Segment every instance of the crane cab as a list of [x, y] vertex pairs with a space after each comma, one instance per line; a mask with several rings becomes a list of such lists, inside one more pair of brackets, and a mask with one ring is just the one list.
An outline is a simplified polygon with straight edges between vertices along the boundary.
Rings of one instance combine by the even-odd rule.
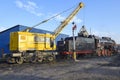
[[19, 52], [25, 51], [40, 50], [44, 51], [45, 50], [56, 50], [56, 47], [53, 40], [54, 40], [54, 36], [50, 34], [41, 34], [37, 33], [25, 32], [12, 32], [10, 36], [10, 50], [13, 51], [21, 51]]

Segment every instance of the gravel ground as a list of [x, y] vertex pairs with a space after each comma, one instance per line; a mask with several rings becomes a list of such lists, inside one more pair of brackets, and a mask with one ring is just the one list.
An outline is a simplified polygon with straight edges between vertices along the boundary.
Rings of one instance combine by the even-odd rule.
[[[25, 63], [21, 65], [15, 64], [0, 63], [0, 80], [120, 80], [120, 65], [117, 63], [115, 62], [119, 62], [120, 64], [120, 57], [113, 56], [111, 57], [106, 57], [88, 58], [83, 58], [78, 60], [80, 61], [75, 62], [71, 60], [63, 60], [55, 62], [49, 63], [33, 63], [35, 64], [29, 63]], [[117, 61], [118, 59], [119, 61]]]

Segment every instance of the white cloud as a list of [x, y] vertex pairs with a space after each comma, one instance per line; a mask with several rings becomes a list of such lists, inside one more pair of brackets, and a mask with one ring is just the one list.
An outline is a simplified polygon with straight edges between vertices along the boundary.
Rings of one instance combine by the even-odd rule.
[[[39, 9], [39, 8], [35, 2], [29, 1], [29, 0], [25, 2], [24, 0], [24, 2], [20, 0], [16, 0], [15, 3], [17, 7], [25, 10], [37, 16], [40, 16], [44, 14], [36, 11]], [[74, 21], [76, 23], [81, 23], [83, 21], [81, 19], [76, 16], [74, 16], [74, 18], [69, 22], [73, 22]], [[66, 17], [69, 17], [67, 16], [65, 17], [61, 15], [57, 15], [59, 16], [55, 17], [55, 20], [58, 21], [62, 21], [66, 19]], [[58, 14], [52, 14], [52, 16], [56, 15]], [[48, 15], [49, 17], [49, 14], [46, 14], [46, 17]]]
[[56, 20], [61, 21], [62, 21], [66, 18], [60, 15], [59, 14], [56, 18]]
[[27, 1], [26, 3], [19, 0], [16, 0], [15, 2], [17, 7], [18, 7], [27, 11], [37, 16], [40, 16], [44, 14], [41, 13], [36, 11], [39, 7], [38, 8], [37, 4], [31, 1]]
[[36, 3], [29, 1], [28, 0], [28, 5], [32, 6], [34, 8], [38, 8], [38, 5], [37, 7]]
[[80, 23], [83, 21], [79, 18], [75, 16], [71, 21], [71, 22], [75, 21], [74, 22], [79, 24]]
[[6, 30], [6, 27], [0, 27], [0, 32]]
[[94, 34], [100, 36], [110, 36], [109, 33], [105, 32], [93, 31], [92, 30], [92, 34]]
[[120, 36], [119, 38], [120, 34], [112, 34], [112, 38], [119, 44], [120, 44]]
[[96, 31], [92, 31], [92, 35], [93, 34], [97, 36], [104, 37], [110, 37], [114, 40], [115, 40], [116, 43], [120, 44], [120, 36], [119, 38], [120, 34], [109, 32], [104, 32]]
[[[78, 24], [82, 22], [83, 21], [79, 18], [75, 16], [70, 22], [74, 22], [73, 21]], [[59, 14], [56, 18], [57, 21], [62, 21], [66, 19], [67, 18], [60, 15]]]

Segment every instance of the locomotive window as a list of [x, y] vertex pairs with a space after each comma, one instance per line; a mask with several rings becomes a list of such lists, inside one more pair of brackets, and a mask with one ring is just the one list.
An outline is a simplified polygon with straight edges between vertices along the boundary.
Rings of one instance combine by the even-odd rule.
[[50, 38], [46, 38], [46, 43], [50, 43]]
[[44, 37], [36, 36], [34, 37], [35, 41], [36, 42], [44, 42]]
[[34, 37], [35, 41], [35, 42], [39, 42], [40, 41], [38, 36], [36, 36]]

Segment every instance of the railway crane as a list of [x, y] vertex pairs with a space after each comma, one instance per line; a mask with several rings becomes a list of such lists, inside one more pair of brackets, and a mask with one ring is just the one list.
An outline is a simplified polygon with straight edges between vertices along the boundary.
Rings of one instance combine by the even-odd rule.
[[[11, 54], [9, 56], [7, 61], [10, 63], [15, 63], [22, 64], [24, 62], [36, 62], [49, 61], [53, 61], [55, 58], [56, 53], [57, 55], [56, 48], [55, 39], [60, 33], [64, 28], [70, 21], [78, 12], [82, 7], [83, 9], [83, 5], [84, 6], [82, 2], [79, 3], [79, 4], [71, 14], [57, 27], [53, 33], [53, 34], [44, 33], [46, 34], [38, 33], [33, 33], [28, 31], [32, 29], [33, 28], [29, 28], [23, 31], [13, 32], [10, 34], [10, 48]], [[47, 21], [43, 21], [43, 23], [45, 22]]]

